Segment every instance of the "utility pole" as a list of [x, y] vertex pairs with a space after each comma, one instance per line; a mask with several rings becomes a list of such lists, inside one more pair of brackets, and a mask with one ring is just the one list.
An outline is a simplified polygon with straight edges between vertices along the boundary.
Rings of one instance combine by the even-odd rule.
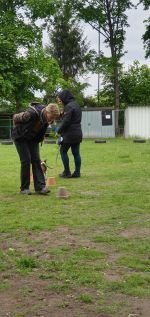
[[[100, 91], [100, 73], [98, 69], [98, 108], [100, 104], [100, 95], [99, 97]], [[98, 56], [100, 59], [100, 26], [99, 24], [98, 37]]]

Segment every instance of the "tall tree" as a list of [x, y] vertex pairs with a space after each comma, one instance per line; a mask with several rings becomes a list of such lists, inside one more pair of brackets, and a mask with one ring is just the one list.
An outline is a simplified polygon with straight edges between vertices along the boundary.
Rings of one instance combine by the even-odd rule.
[[37, 25], [36, 22], [37, 18], [42, 18], [46, 17], [54, 12], [54, 1], [50, 0], [46, 0], [45, 2], [38, 0], [35, 6], [35, 1], [31, 0], [1, 0], [0, 5], [0, 44], [1, 48], [0, 53], [0, 87], [1, 93], [0, 95], [1, 103], [9, 104], [15, 103], [17, 111], [23, 104], [24, 100], [33, 98], [35, 89], [42, 87], [42, 81], [46, 74], [41, 74], [41, 67], [37, 59], [40, 51], [40, 62], [44, 61], [42, 50], [42, 28]]
[[[150, 17], [145, 21], [146, 29], [146, 30], [143, 36], [144, 45], [145, 51], [145, 56], [146, 58], [150, 57]], [[143, 3], [144, 7], [145, 10], [149, 10], [150, 8], [150, 0], [141, 0], [140, 3]]]
[[70, 78], [77, 79], [78, 76], [85, 72], [85, 68], [88, 55], [88, 45], [85, 38], [83, 38], [83, 34], [79, 26], [76, 15], [75, 17], [72, 10], [72, 5], [70, 1], [66, 0], [62, 2], [53, 18], [52, 24], [52, 28], [50, 30], [50, 43], [47, 47], [46, 51], [57, 60], [61, 70], [63, 74], [64, 79], [67, 80]]
[[[120, 60], [124, 53], [125, 28], [128, 26], [126, 10], [132, 8], [132, 2], [129, 0], [73, 0], [72, 2], [79, 15], [84, 21], [88, 23], [96, 30], [101, 34], [104, 39], [105, 44], [110, 48], [111, 64], [111, 79], [113, 84], [114, 98], [114, 105], [117, 110], [119, 107], [119, 76]], [[118, 120], [116, 120], [116, 131], [117, 129], [117, 124]], [[108, 60], [110, 66], [110, 57]], [[105, 58], [105, 64], [107, 61]]]

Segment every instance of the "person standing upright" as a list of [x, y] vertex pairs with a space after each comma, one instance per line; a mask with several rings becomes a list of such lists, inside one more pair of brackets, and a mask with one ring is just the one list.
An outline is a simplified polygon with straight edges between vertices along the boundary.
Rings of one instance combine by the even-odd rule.
[[[58, 128], [57, 133], [61, 135], [62, 137], [62, 141], [60, 147], [60, 151], [62, 162], [64, 167], [64, 171], [58, 176], [65, 178], [75, 178], [80, 177], [81, 163], [80, 148], [80, 144], [82, 141], [82, 133], [81, 124], [82, 114], [81, 109], [79, 105], [72, 94], [68, 89], [63, 89], [65, 90], [60, 91], [57, 96], [57, 101], [60, 105], [61, 102], [63, 106], [63, 110], [62, 119]], [[73, 173], [71, 174], [69, 162], [68, 151], [70, 147], [74, 158], [75, 169]]]

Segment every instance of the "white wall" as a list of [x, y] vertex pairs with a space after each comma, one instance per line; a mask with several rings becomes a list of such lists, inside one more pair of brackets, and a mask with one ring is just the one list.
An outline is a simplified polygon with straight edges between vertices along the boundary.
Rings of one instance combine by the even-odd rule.
[[128, 107], [125, 111], [125, 125], [124, 134], [126, 138], [131, 137], [138, 137], [147, 139], [150, 138], [150, 107], [146, 106], [140, 107], [136, 106], [134, 107]]

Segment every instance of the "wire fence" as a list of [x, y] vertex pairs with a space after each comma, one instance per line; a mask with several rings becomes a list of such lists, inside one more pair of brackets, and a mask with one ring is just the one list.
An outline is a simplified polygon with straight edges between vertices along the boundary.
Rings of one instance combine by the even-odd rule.
[[0, 139], [11, 139], [13, 124], [12, 118], [0, 118]]
[[[5, 115], [0, 117], [0, 139], [11, 139], [12, 135], [13, 124], [12, 115], [8, 116], [9, 115]], [[115, 135], [123, 135], [124, 133], [124, 110], [121, 111], [115, 110], [115, 112], [118, 112], [118, 123], [117, 131], [115, 131]], [[54, 133], [52, 129], [48, 127], [46, 135], [46, 137], [52, 137]], [[83, 127], [84, 127], [83, 121], [82, 123]], [[87, 128], [90, 129], [90, 127]], [[99, 136], [99, 133], [98, 134]]]

